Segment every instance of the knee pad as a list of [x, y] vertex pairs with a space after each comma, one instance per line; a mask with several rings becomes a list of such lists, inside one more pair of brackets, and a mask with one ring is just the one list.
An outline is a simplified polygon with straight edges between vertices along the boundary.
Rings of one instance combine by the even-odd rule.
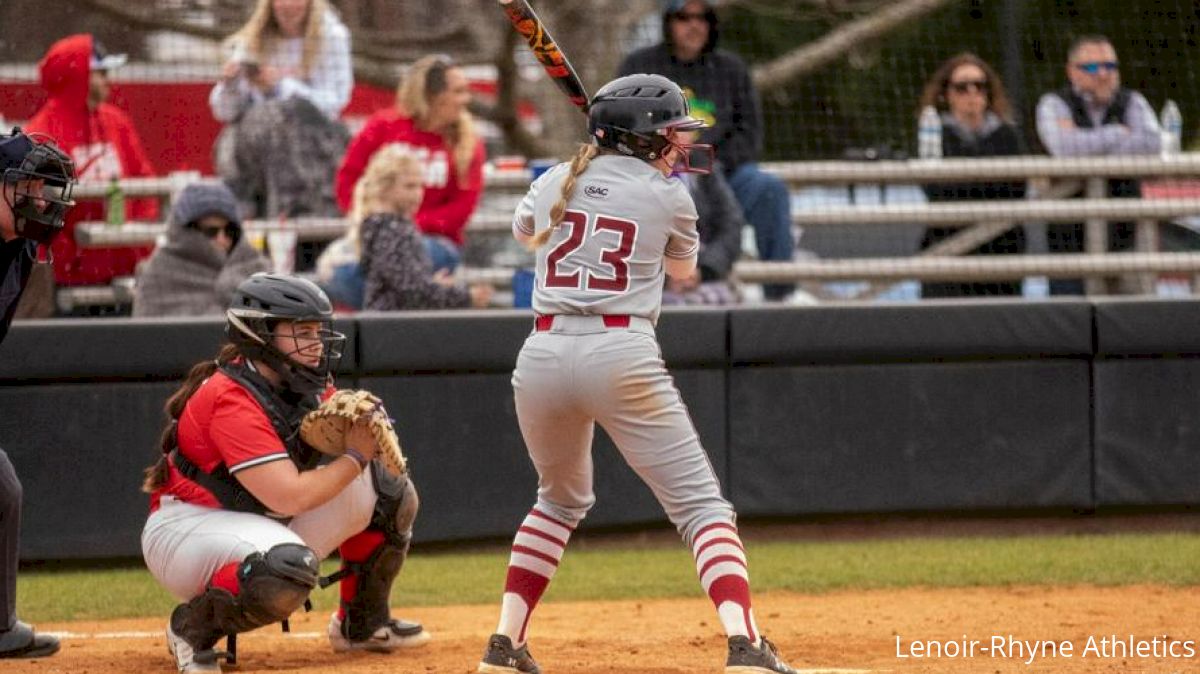
[[251, 554], [244, 560], [238, 570], [239, 592], [238, 598], [246, 614], [256, 616], [264, 625], [284, 620], [303, 605], [312, 589], [316, 586], [319, 576], [319, 562], [313, 550], [300, 544], [285, 543], [274, 546], [265, 553], [257, 552]]
[[376, 462], [372, 462], [371, 467], [373, 483], [377, 494], [375, 509], [372, 516], [370, 527], [383, 532], [389, 542], [406, 550], [419, 505], [419, 500], [414, 486], [408, 475], [397, 477], [390, 474]]
[[238, 595], [223, 588], [210, 586], [203, 593], [176, 607], [171, 617], [172, 630], [198, 651], [210, 649], [224, 636], [243, 632], [284, 620], [303, 605], [318, 579], [319, 561], [312, 550], [303, 545], [288, 543], [274, 546], [265, 553], [255, 552], [246, 557], [237, 569]]

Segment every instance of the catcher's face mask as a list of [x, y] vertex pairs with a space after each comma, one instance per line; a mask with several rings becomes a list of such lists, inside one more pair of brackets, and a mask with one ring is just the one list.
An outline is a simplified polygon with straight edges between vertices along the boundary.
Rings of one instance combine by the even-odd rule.
[[328, 368], [330, 359], [340, 360], [342, 346], [345, 336], [330, 329], [325, 323], [318, 321], [279, 322], [272, 333], [272, 343], [285, 357], [302, 366], [314, 369]]
[[12, 135], [0, 138], [0, 166], [6, 166], [0, 174], [0, 185], [5, 203], [12, 213], [15, 236], [33, 240], [39, 243], [48, 243], [62, 230], [64, 216], [74, 202], [70, 199], [75, 180], [72, 161], [50, 142], [32, 137], [18, 131]]
[[346, 335], [332, 330], [331, 323], [324, 321], [281, 321], [275, 325], [268, 338], [270, 345], [283, 359], [288, 372], [282, 373], [292, 390], [303, 393], [322, 390], [331, 372], [335, 370], [342, 356]]
[[329, 376], [336, 368], [342, 357], [345, 335], [331, 329], [331, 322], [312, 320], [291, 321], [268, 317], [258, 310], [231, 310], [227, 312], [228, 334], [243, 355], [252, 360], [262, 360], [283, 379], [286, 388], [296, 393], [307, 394], [321, 392], [327, 384]]

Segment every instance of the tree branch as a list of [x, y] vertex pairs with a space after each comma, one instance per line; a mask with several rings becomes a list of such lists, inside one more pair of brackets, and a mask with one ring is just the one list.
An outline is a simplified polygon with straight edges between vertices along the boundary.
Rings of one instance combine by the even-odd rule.
[[[392, 39], [381, 45], [357, 35], [353, 43], [355, 81], [382, 87], [394, 87], [398, 81], [396, 64], [412, 61], [426, 54], [434, 46], [458, 39], [470, 44], [468, 27], [460, 23], [440, 32], [409, 36], [403, 46], [393, 46]], [[153, 11], [145, 11], [140, 3], [129, 3], [122, 0], [79, 0], [85, 5], [100, 13], [111, 17], [132, 28], [148, 32], [166, 30], [219, 42], [227, 37], [230, 31], [229, 27], [200, 25], [184, 21]], [[463, 61], [481, 60], [477, 54]]]
[[838, 27], [817, 41], [795, 49], [769, 62], [756, 66], [753, 70], [754, 82], [760, 91], [769, 91], [777, 89], [796, 79], [815, 71], [865, 43], [875, 40], [901, 26], [947, 5], [952, 0], [898, 0], [870, 15], [850, 22]]

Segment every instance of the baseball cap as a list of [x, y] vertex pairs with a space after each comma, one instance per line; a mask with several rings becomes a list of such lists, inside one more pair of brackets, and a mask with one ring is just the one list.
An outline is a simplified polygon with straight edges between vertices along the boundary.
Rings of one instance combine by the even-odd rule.
[[90, 68], [93, 70], [108, 70], [117, 68], [125, 64], [127, 60], [127, 54], [110, 54], [101, 42], [93, 38], [93, 50], [90, 62]]
[[[45, 136], [35, 135], [40, 141], [21, 131], [20, 127], [14, 127], [8, 134], [0, 130], [0, 179], [12, 182], [29, 178], [29, 173], [36, 173], [52, 185], [63, 185], [74, 178], [70, 160], [51, 142]], [[46, 146], [39, 151], [34, 150], [42, 145]]]
[[23, 164], [27, 156], [33, 149], [34, 145], [31, 139], [18, 129], [14, 128], [11, 134], [0, 135], [0, 175], [12, 181], [19, 180], [17, 173], [5, 173], [10, 169], [19, 169]]

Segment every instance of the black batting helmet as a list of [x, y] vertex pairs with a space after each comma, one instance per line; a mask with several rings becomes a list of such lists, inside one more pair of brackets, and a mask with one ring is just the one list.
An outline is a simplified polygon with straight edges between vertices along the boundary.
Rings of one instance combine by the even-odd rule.
[[669, 79], [660, 75], [636, 74], [615, 79], [604, 86], [593, 96], [588, 110], [589, 120], [589, 131], [598, 146], [613, 149], [622, 154], [645, 160], [655, 160], [662, 156], [665, 149], [671, 144], [666, 135], [669, 130], [697, 130], [707, 127], [704, 122], [691, 116], [689, 103], [679, 86]]
[[[232, 303], [226, 313], [227, 322], [226, 331], [230, 340], [246, 358], [264, 361], [283, 378], [285, 386], [298, 394], [319, 393], [328, 384], [329, 376], [341, 358], [346, 336], [332, 330], [332, 305], [323, 291], [313, 282], [299, 277], [258, 272], [242, 282], [235, 291]], [[314, 367], [302, 363], [291, 357], [302, 350], [297, 339], [293, 349], [284, 352], [275, 343], [277, 325], [286, 322], [318, 322], [322, 325], [319, 334], [322, 348], [320, 363]]]

